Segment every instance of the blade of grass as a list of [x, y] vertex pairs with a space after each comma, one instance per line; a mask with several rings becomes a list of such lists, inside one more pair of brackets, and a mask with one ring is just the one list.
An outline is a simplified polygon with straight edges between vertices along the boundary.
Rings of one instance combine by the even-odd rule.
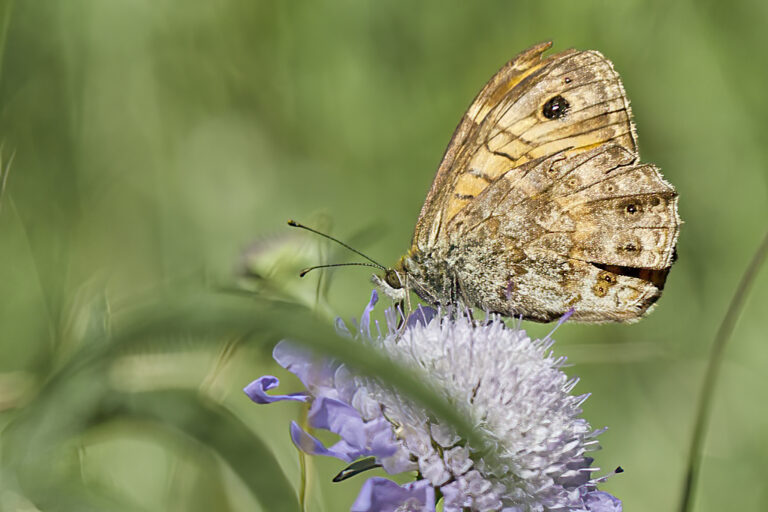
[[265, 441], [252, 431], [234, 414], [214, 401], [194, 391], [182, 390], [172, 390], [116, 395], [109, 398], [110, 416], [119, 419], [154, 421], [182, 432], [220, 456], [247, 486], [265, 510], [292, 512], [299, 508], [295, 490], [287, 477], [280, 469], [280, 465]]
[[457, 409], [424, 384], [422, 379], [361, 343], [341, 337], [324, 321], [316, 317], [308, 308], [283, 302], [206, 293], [172, 302], [166, 301], [144, 307], [120, 327], [118, 315], [113, 313], [113, 342], [108, 344], [92, 343], [59, 375], [64, 376], [104, 357], [109, 357], [143, 341], [160, 338], [184, 337], [205, 340], [248, 334], [248, 342], [266, 345], [283, 338], [290, 339], [313, 351], [336, 358], [347, 363], [361, 372], [380, 378], [383, 382], [391, 384], [408, 396], [454, 426], [472, 442], [483, 444], [480, 434], [474, 432], [469, 422], [458, 413]]
[[92, 386], [93, 382], [106, 382], [106, 372], [113, 360], [129, 351], [151, 348], [157, 350], [157, 339], [176, 340], [186, 350], [193, 339], [209, 342], [239, 336], [243, 336], [243, 343], [270, 345], [280, 338], [289, 338], [316, 352], [338, 358], [364, 373], [374, 376], [391, 385], [441, 418], [454, 425], [462, 436], [476, 446], [487, 446], [483, 433], [473, 431], [471, 424], [450, 404], [410, 371], [395, 364], [377, 352], [357, 341], [339, 337], [327, 323], [316, 318], [308, 308], [286, 303], [208, 293], [185, 297], [174, 301], [163, 299], [147, 305], [128, 315], [112, 313], [113, 327], [111, 336], [93, 333], [101, 339], [86, 340], [75, 356], [42, 385], [37, 398], [4, 429], [2, 437], [3, 470], [12, 472], [44, 463], [56, 447], [82, 432], [85, 419], [104, 394], [113, 392], [106, 387]]
[[720, 374], [725, 346], [732, 333], [750, 290], [763, 264], [768, 256], [768, 231], [746, 270], [736, 290], [718, 330], [713, 344], [697, 402], [695, 420], [689, 450], [684, 486], [679, 511], [686, 512], [692, 512], [697, 480], [701, 468], [703, 445], [707, 428], [709, 423], [716, 385]]
[[15, 150], [11, 155], [7, 163], [3, 167], [2, 152], [3, 147], [0, 143], [0, 213], [2, 213], [3, 198], [4, 196], [7, 184], [7, 180], [12, 166], [13, 161], [15, 157]]
[[3, 63], [8, 31], [14, 5], [14, 0], [8, 0], [5, 4], [2, 14], [2, 26], [0, 29], [0, 77], [3, 77]]

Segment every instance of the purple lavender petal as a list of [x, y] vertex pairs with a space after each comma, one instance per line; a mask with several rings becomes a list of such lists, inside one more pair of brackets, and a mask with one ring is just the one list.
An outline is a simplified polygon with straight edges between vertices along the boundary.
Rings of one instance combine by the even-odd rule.
[[309, 423], [312, 427], [325, 429], [337, 434], [341, 437], [341, 441], [329, 449], [335, 452], [354, 459], [363, 456], [389, 457], [397, 451], [398, 445], [392, 433], [392, 428], [390, 423], [382, 417], [373, 420], [366, 423], [362, 419], [358, 411], [349, 405], [341, 401], [325, 397], [320, 397], [315, 399], [309, 412], [308, 419]]
[[311, 370], [315, 363], [311, 353], [286, 340], [282, 340], [274, 347], [272, 355], [276, 362], [286, 369], [293, 373], [307, 386], [308, 376], [312, 373]]
[[293, 420], [290, 426], [290, 433], [292, 440], [298, 449], [310, 455], [321, 455], [334, 457], [342, 460], [346, 462], [351, 462], [358, 457], [351, 455], [335, 448], [339, 443], [330, 449], [326, 448], [320, 441], [306, 432]]
[[590, 467], [594, 459], [589, 457], [583, 457], [572, 460], [565, 465], [565, 471], [554, 480], [557, 484], [567, 488], [576, 488], [584, 485], [588, 483], [591, 477], [591, 471], [585, 470], [585, 469]]
[[622, 505], [621, 501], [610, 494], [602, 491], [593, 491], [586, 494], [583, 498], [584, 505], [589, 512], [622, 512]]
[[273, 376], [267, 375], [255, 380], [245, 387], [244, 391], [253, 402], [260, 404], [267, 404], [279, 401], [290, 400], [304, 402], [308, 401], [310, 397], [307, 392], [299, 392], [286, 395], [270, 395], [265, 392], [279, 386], [279, 379]]
[[411, 328], [420, 323], [424, 326], [428, 325], [437, 314], [437, 310], [431, 307], [427, 307], [420, 305], [418, 305], [415, 311], [410, 314], [406, 322], [407, 327]]
[[368, 455], [372, 455], [380, 458], [387, 457], [394, 455], [400, 446], [393, 435], [391, 423], [383, 417], [379, 417], [365, 424], [365, 431], [367, 443]]
[[385, 309], [384, 313], [389, 334], [395, 333], [398, 329], [399, 320], [401, 315], [401, 311], [399, 307], [395, 308], [391, 307], [386, 309]]
[[396, 511], [419, 512], [435, 512], [435, 495], [434, 488], [424, 479], [401, 486], [390, 480], [380, 477], [372, 477], [365, 482], [357, 498], [351, 508], [349, 512], [392, 512]]
[[320, 358], [311, 352], [285, 340], [278, 343], [273, 350], [273, 357], [277, 363], [289, 371], [295, 374], [313, 395], [326, 395], [335, 396], [334, 375], [341, 363], [327, 358]]
[[365, 436], [364, 423], [356, 409], [341, 401], [324, 397], [318, 397], [314, 401], [309, 412], [308, 419], [309, 423], [312, 427], [325, 429], [337, 434], [345, 441], [354, 447], [361, 448], [365, 446]]
[[410, 453], [405, 446], [400, 445], [392, 456], [385, 457], [380, 460], [383, 469], [390, 474], [396, 474], [408, 471], [414, 471], [418, 470], [418, 464], [410, 459]]
[[351, 338], [352, 336], [344, 321], [338, 316], [335, 321], [335, 327], [337, 334], [344, 337]]
[[342, 439], [327, 449], [333, 453], [339, 458], [349, 461], [353, 461], [363, 457], [372, 456], [366, 450], [356, 446], [354, 446]]
[[292, 421], [291, 430], [291, 437], [295, 445], [302, 451], [311, 455], [321, 455], [334, 457], [347, 462], [351, 462], [362, 457], [371, 455], [368, 451], [352, 445], [342, 439], [330, 447], [326, 447], [317, 439], [302, 429]]
[[440, 487], [441, 492], [443, 495], [443, 512], [461, 512], [464, 506], [469, 506], [470, 503], [465, 494], [460, 491], [458, 484], [456, 481]]
[[366, 306], [361, 317], [359, 329], [360, 334], [369, 338], [371, 337], [370, 328], [370, 314], [373, 310], [375, 305], [378, 301], [378, 293], [375, 288], [372, 292], [371, 297], [369, 302]]
[[558, 321], [558, 322], [554, 327], [542, 340], [543, 341], [547, 340], [551, 342], [551, 336], [574, 314], [575, 310], [574, 308], [570, 308]]
[[354, 374], [344, 365], [340, 365], [336, 370], [334, 374], [334, 385], [337, 391], [339, 399], [347, 403], [351, 404], [354, 396], [360, 386], [356, 380]]

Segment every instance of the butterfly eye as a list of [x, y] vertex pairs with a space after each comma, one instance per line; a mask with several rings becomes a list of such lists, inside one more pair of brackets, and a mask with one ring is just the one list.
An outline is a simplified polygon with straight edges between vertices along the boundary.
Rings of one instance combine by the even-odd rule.
[[560, 119], [566, 114], [570, 106], [566, 99], [559, 95], [552, 98], [545, 103], [542, 109], [543, 116], [548, 119]]
[[393, 269], [388, 269], [385, 274], [384, 281], [390, 286], [395, 289], [399, 289], [403, 288], [403, 286], [400, 277], [397, 272]]

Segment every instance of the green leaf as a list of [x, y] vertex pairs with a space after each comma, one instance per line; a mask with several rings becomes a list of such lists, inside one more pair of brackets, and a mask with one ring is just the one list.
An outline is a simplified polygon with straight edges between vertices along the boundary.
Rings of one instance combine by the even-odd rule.
[[130, 394], [120, 394], [111, 396], [105, 401], [102, 421], [107, 417], [117, 420], [146, 420], [156, 422], [175, 429], [211, 450], [233, 469], [261, 504], [264, 510], [293, 512], [299, 509], [297, 496], [294, 487], [282, 471], [278, 462], [265, 441], [252, 431], [238, 418], [223, 406], [194, 391], [171, 390]]

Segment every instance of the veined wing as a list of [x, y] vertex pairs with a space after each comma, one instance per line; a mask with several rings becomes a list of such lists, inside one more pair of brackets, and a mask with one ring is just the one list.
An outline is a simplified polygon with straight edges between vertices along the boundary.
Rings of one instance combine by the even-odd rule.
[[629, 106], [621, 81], [610, 62], [598, 52], [570, 50], [544, 58], [542, 54], [552, 43], [542, 43], [524, 52], [508, 63], [488, 82], [467, 111], [450, 142], [419, 217], [412, 242], [420, 251], [433, 247], [444, 226], [466, 205], [476, 197], [493, 181], [530, 160], [565, 150], [566, 157], [606, 143], [620, 146], [636, 157], [636, 139]]

